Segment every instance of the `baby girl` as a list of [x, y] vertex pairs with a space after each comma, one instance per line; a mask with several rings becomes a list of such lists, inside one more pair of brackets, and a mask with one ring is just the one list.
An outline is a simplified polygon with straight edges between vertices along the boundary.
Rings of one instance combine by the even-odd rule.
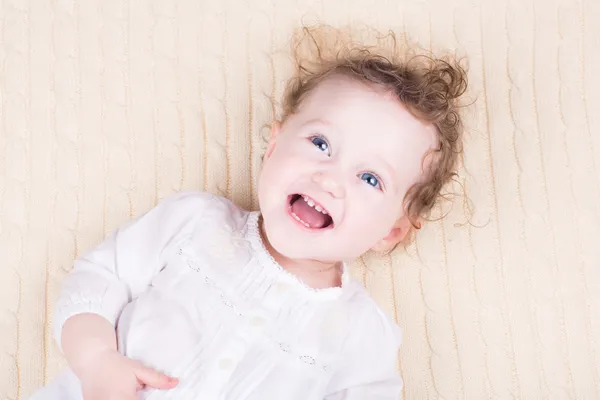
[[411, 235], [434, 205], [442, 188], [454, 175], [461, 146], [461, 126], [456, 104], [466, 87], [464, 71], [454, 63], [427, 57], [384, 57], [372, 48], [347, 48], [331, 57], [321, 56], [312, 68], [301, 68], [286, 89], [281, 120], [273, 122], [258, 186], [259, 212], [247, 212], [226, 199], [208, 193], [190, 192], [171, 195], [145, 214], [118, 229], [100, 245], [78, 259], [66, 280], [54, 313], [54, 334], [71, 368], [32, 396], [35, 400], [187, 399], [212, 400], [398, 400], [403, 385], [396, 366], [401, 333], [395, 323], [369, 296], [362, 286], [350, 278], [346, 264], [369, 250], [389, 252]]

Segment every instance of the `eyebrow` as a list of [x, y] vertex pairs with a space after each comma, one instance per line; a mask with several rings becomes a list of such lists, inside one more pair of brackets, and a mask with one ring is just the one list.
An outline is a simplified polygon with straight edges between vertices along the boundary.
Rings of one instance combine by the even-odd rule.
[[333, 130], [339, 133], [339, 129], [334, 126], [331, 122], [323, 119], [317, 118], [316, 119], [312, 119], [305, 122], [305, 125], [324, 125]]

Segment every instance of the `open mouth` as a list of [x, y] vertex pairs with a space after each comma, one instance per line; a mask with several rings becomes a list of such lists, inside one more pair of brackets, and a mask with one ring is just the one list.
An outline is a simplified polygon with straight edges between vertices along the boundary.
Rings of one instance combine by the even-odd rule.
[[319, 229], [332, 228], [334, 225], [333, 220], [328, 211], [321, 205], [316, 202], [311, 198], [305, 195], [295, 194], [288, 197], [290, 215], [301, 224], [310, 229]]

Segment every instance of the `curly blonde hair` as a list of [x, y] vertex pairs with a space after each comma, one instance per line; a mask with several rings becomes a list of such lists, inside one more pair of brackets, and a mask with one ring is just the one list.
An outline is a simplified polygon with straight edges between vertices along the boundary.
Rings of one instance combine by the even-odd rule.
[[341, 74], [393, 94], [418, 120], [435, 125], [438, 135], [438, 147], [424, 157], [432, 155], [421, 180], [409, 189], [404, 199], [404, 210], [415, 229], [421, 228], [420, 219], [428, 215], [442, 195], [442, 188], [455, 177], [462, 146], [463, 126], [459, 112], [459, 99], [467, 89], [466, 71], [453, 57], [440, 58], [414, 54], [414, 45], [407, 45], [403, 49], [399, 47], [397, 38], [392, 32], [385, 36], [378, 35], [378, 41], [389, 41], [387, 46], [371, 46], [357, 45], [350, 35], [341, 30], [322, 26], [310, 28], [304, 27], [294, 41], [293, 54], [297, 75], [289, 81], [284, 94], [282, 120], [295, 113], [309, 93], [320, 83], [332, 75]]

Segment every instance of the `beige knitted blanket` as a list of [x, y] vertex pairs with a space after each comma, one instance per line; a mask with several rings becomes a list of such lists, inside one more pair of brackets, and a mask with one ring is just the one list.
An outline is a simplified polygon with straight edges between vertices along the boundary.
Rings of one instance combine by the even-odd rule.
[[466, 188], [473, 207], [466, 213], [460, 197], [445, 220], [430, 223], [408, 249], [380, 259], [370, 255], [353, 265], [353, 273], [364, 282], [378, 302], [397, 319], [405, 334], [398, 365], [405, 380], [405, 399], [600, 399], [600, 74], [600, 0], [281, 0], [0, 0], [0, 400], [24, 399], [65, 366], [48, 330], [52, 304], [74, 257], [98, 243], [106, 233], [176, 190], [204, 189], [227, 196], [243, 206], [255, 208], [256, 181], [268, 123], [278, 115], [282, 86], [291, 73], [286, 51], [291, 32], [304, 23], [320, 21], [335, 25], [357, 22], [406, 34], [430, 49], [446, 48], [469, 57], [470, 97], [475, 103], [467, 112], [468, 138], [459, 183]]

